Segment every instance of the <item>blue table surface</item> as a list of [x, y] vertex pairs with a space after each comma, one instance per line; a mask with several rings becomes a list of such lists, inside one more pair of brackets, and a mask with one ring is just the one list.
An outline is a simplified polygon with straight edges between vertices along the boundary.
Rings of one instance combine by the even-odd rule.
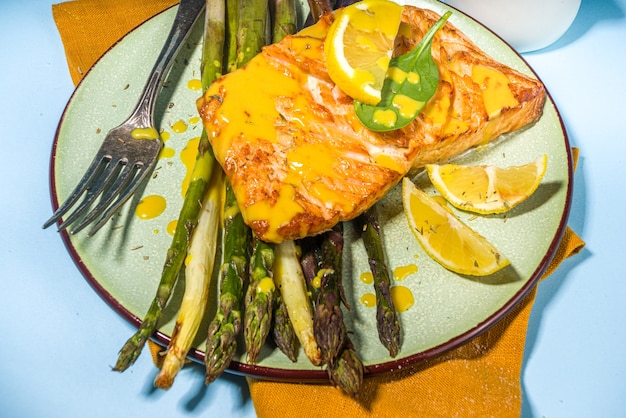
[[[110, 368], [122, 343], [135, 329], [102, 301], [77, 270], [55, 229], [41, 230], [41, 224], [51, 213], [48, 178], [50, 151], [57, 123], [73, 88], [67, 69], [63, 48], [51, 15], [51, 0], [23, 0], [0, 4], [0, 89], [1, 181], [7, 194], [0, 205], [1, 232], [0, 253], [0, 415], [8, 417], [190, 416], [253, 417], [255, 413], [244, 377], [227, 374], [206, 388], [200, 366], [185, 367], [170, 391], [155, 390], [151, 384], [156, 372], [146, 352], [126, 374], [112, 373]], [[530, 320], [522, 374], [523, 417], [626, 417], [626, 309], [626, 278], [620, 264], [626, 257], [622, 217], [626, 202], [624, 190], [626, 144], [624, 107], [626, 55], [626, 0], [583, 0], [580, 11], [570, 30], [553, 46], [524, 56], [546, 84], [562, 114], [572, 145], [581, 149], [569, 224], [588, 244], [582, 253], [566, 261], [551, 278], [540, 284]]]

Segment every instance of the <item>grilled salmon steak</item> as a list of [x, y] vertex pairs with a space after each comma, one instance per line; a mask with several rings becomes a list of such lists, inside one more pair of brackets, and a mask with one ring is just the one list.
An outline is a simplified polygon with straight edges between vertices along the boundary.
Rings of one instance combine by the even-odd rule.
[[[330, 79], [325, 65], [324, 40], [333, 15], [326, 15], [314, 26], [267, 47], [244, 67], [216, 80], [196, 103], [217, 158], [234, 190], [245, 221], [260, 239], [271, 242], [303, 238], [329, 229], [338, 222], [353, 219], [377, 201], [407, 173], [426, 164], [445, 161], [473, 147], [490, 141], [501, 134], [517, 130], [537, 120], [541, 116], [546, 94], [541, 83], [493, 60], [449, 22], [434, 37], [432, 54], [441, 74], [437, 92], [414, 121], [403, 129], [387, 132], [374, 132], [364, 127], [356, 117], [352, 99], [343, 93]], [[434, 12], [405, 5], [401, 25], [396, 41], [396, 54], [402, 54], [413, 48], [440, 16]]]

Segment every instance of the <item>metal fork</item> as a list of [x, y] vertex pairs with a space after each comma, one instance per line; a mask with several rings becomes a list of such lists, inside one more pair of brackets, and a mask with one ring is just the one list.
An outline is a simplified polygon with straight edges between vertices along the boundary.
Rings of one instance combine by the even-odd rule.
[[[79, 223], [74, 227], [71, 233], [77, 233], [98, 218], [88, 235], [94, 235], [108, 220], [133, 194], [136, 190], [148, 177], [155, 165], [163, 143], [154, 127], [154, 111], [157, 97], [173, 61], [206, 4], [206, 0], [181, 0], [172, 27], [146, 83], [135, 108], [126, 121], [109, 131], [96, 155], [78, 184], [67, 199], [43, 226], [44, 229], [56, 222], [77, 203], [82, 195], [86, 192], [85, 197], [69, 216], [58, 225], [58, 232], [63, 231], [71, 224], [80, 219]], [[100, 199], [90, 212], [86, 213], [99, 196]]]

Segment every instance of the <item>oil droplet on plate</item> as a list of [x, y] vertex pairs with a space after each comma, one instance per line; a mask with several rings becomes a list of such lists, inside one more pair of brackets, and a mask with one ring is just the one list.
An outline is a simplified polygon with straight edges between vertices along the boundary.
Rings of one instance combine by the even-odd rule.
[[173, 131], [176, 133], [184, 133], [187, 129], [187, 125], [183, 120], [179, 120], [176, 122], [171, 126]]
[[170, 221], [167, 225], [166, 230], [169, 235], [173, 236], [175, 232], [177, 226], [178, 220], [177, 219]]
[[182, 185], [182, 197], [184, 197], [188, 188], [196, 158], [198, 145], [200, 138], [196, 137], [188, 141], [185, 147], [180, 154], [180, 158], [186, 168], [186, 174], [183, 180]]
[[365, 284], [372, 284], [374, 280], [373, 278], [373, 274], [370, 272], [365, 272], [360, 275], [360, 281], [364, 283]]
[[146, 220], [155, 218], [162, 214], [166, 207], [166, 201], [164, 197], [157, 195], [151, 195], [143, 198], [138, 204], [135, 210], [136, 216], [143, 220]]
[[404, 280], [407, 277], [412, 274], [413, 274], [417, 273], [418, 269], [417, 265], [413, 264], [411, 264], [404, 266], [400, 266], [394, 269], [393, 273], [394, 277], [395, 280], [400, 281]]
[[196, 116], [191, 118], [190, 118], [188, 122], [190, 123], [188, 124], [196, 124], [201, 121], [200, 117]]
[[414, 297], [410, 289], [404, 286], [393, 286], [390, 290], [391, 295], [395, 308], [396, 312], [404, 312], [413, 306], [414, 302]]
[[164, 142], [170, 139], [171, 135], [170, 132], [162, 131], [164, 132], [161, 132], [160, 136], [163, 142]]
[[200, 79], [192, 79], [188, 81], [187, 85], [190, 90], [199, 90], [202, 88], [202, 84]]
[[175, 154], [175, 149], [170, 147], [163, 147], [160, 152], [159, 155], [159, 159], [170, 158], [172, 158]]
[[375, 307], [376, 303], [376, 298], [375, 294], [371, 293], [366, 293], [361, 296], [360, 301], [364, 306], [370, 308]]

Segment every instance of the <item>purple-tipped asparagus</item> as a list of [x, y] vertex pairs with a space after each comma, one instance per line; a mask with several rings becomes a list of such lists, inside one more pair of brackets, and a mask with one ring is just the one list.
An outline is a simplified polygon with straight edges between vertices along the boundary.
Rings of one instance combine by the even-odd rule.
[[366, 211], [358, 217], [355, 221], [356, 226], [360, 233], [368, 256], [368, 261], [374, 280], [374, 286], [376, 297], [376, 303], [377, 311], [376, 316], [378, 332], [380, 341], [387, 349], [393, 358], [397, 355], [401, 342], [401, 331], [395, 308], [391, 296], [390, 289], [391, 283], [390, 276], [382, 241], [380, 226], [377, 215], [375, 206]]

